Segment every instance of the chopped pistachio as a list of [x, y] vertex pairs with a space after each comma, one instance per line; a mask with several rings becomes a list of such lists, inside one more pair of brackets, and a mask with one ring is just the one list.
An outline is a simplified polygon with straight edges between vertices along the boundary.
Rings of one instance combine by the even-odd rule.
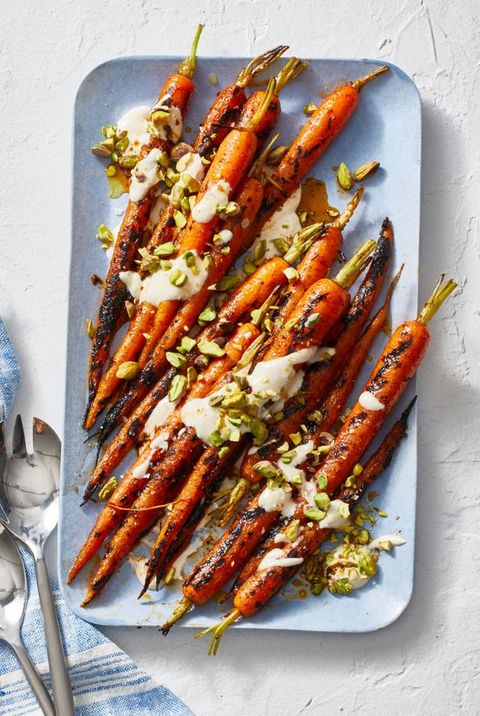
[[308, 219], [308, 212], [304, 210], [299, 213], [299, 220], [303, 227], [304, 224], [305, 225]]
[[196, 340], [190, 337], [186, 336], [184, 336], [181, 341], [180, 344], [180, 349], [185, 352], [187, 352], [191, 351], [196, 344]]
[[242, 268], [243, 272], [248, 276], [252, 275], [255, 272], [257, 268], [254, 263], [253, 263], [247, 259], [243, 262]]
[[298, 433], [293, 433], [289, 435], [289, 438], [294, 445], [297, 446], [301, 443], [302, 439], [301, 432], [296, 432]]
[[99, 143], [92, 146], [91, 151], [94, 155], [104, 158], [110, 157], [111, 156], [111, 152], [112, 150], [102, 142], [103, 143]]
[[262, 460], [253, 465], [253, 470], [256, 472], [262, 477], [267, 478], [275, 478], [279, 476], [279, 471], [272, 462], [266, 460]]
[[89, 319], [85, 319], [85, 326], [86, 332], [91, 341], [93, 339], [95, 332], [95, 328], [93, 322]]
[[146, 271], [152, 274], [158, 271], [160, 267], [160, 261], [158, 257], [153, 254], [150, 254], [146, 247], [142, 247], [137, 251], [142, 258], [136, 261], [141, 271]]
[[227, 446], [222, 446], [218, 452], [218, 453], [219, 458], [221, 459], [230, 453], [230, 448]]
[[115, 199], [128, 192], [129, 185], [128, 184], [128, 179], [121, 169], [116, 167], [113, 163], [106, 167], [105, 172], [107, 178], [109, 193], [109, 198]]
[[324, 510], [312, 508], [306, 508], [308, 509], [304, 509], [304, 512], [305, 516], [314, 521], [320, 521], [324, 519], [326, 515], [326, 513]]
[[184, 272], [179, 269], [174, 269], [169, 275], [169, 280], [171, 284], [178, 287], [182, 287], [187, 281], [188, 277]]
[[344, 485], [347, 487], [356, 487], [356, 481], [355, 474], [354, 476], [353, 474], [346, 478]]
[[156, 256], [163, 257], [169, 256], [175, 252], [175, 246], [173, 242], [166, 242], [161, 244], [155, 248], [153, 252]]
[[222, 406], [225, 408], [245, 408], [248, 404], [248, 399], [246, 394], [242, 391], [235, 391], [237, 392], [229, 393], [223, 397], [222, 402]]
[[117, 486], [118, 482], [116, 477], [112, 476], [103, 486], [98, 493], [98, 497], [100, 500], [105, 502], [108, 501], [111, 496], [115, 490]]
[[120, 379], [127, 380], [131, 380], [135, 378], [138, 374], [140, 370], [139, 364], [134, 361], [125, 361], [119, 365], [116, 373], [116, 377]]
[[167, 351], [165, 355], [167, 360], [173, 367], [178, 368], [182, 367], [186, 362], [186, 358], [179, 353], [175, 352]]
[[233, 201], [229, 201], [226, 207], [221, 208], [221, 213], [225, 216], [234, 216], [240, 213], [241, 210], [239, 204]]
[[327, 493], [323, 492], [322, 492], [315, 494], [314, 499], [315, 503], [319, 509], [325, 511], [327, 510], [330, 503], [330, 499]]
[[354, 170], [352, 174], [352, 179], [356, 182], [362, 181], [370, 176], [378, 170], [380, 163], [376, 161], [371, 161], [362, 165]]
[[138, 157], [135, 155], [124, 155], [119, 158], [118, 162], [120, 167], [127, 170], [131, 170], [135, 167], [138, 162]]
[[291, 319], [285, 323], [284, 326], [285, 330], [289, 331], [293, 329], [296, 325], [297, 324], [297, 320], [295, 319]]
[[363, 468], [361, 464], [357, 463], [354, 467], [353, 470], [353, 474], [354, 476], [358, 476], [363, 472]]
[[213, 85], [219, 84], [218, 83], [218, 77], [216, 73], [212, 72], [210, 72], [207, 78], [209, 83]]
[[215, 357], [219, 357], [224, 356], [225, 352], [218, 344], [213, 341], [200, 341], [198, 344], [198, 348], [200, 352], [204, 355]]
[[220, 394], [213, 394], [213, 395], [209, 397], [208, 402], [211, 407], [215, 407], [220, 405], [225, 397]]
[[254, 248], [253, 253], [253, 261], [257, 266], [262, 263], [266, 253], [267, 244], [265, 239], [260, 240]]
[[340, 187], [346, 190], [351, 189], [353, 183], [350, 171], [346, 164], [342, 162], [339, 166], [337, 170], [337, 180]]
[[317, 483], [320, 489], [324, 489], [327, 486], [328, 482], [327, 476], [323, 474], [321, 474], [317, 476]]
[[210, 444], [215, 447], [220, 447], [224, 442], [225, 441], [221, 434], [217, 429], [210, 434], [209, 439]]
[[286, 239], [282, 238], [277, 238], [272, 241], [274, 245], [281, 255], [284, 255], [289, 250], [290, 246], [290, 245]]
[[187, 370], [186, 376], [187, 378], [187, 387], [190, 388], [195, 382], [198, 376], [197, 370], [192, 366], [189, 366]]
[[299, 535], [300, 531], [300, 520], [295, 519], [288, 525], [284, 531], [284, 533], [289, 542], [295, 542]]
[[215, 319], [216, 315], [216, 312], [213, 306], [207, 306], [200, 314], [198, 319], [200, 324], [210, 322]]
[[329, 584], [329, 591], [333, 593], [348, 594], [352, 592], [353, 588], [351, 582], [346, 578], [342, 578], [334, 581]]
[[225, 275], [216, 285], [216, 290], [220, 292], [226, 291], [230, 290], [238, 285], [240, 281], [239, 277], [235, 275]]
[[312, 102], [309, 103], [305, 105], [304, 104], [303, 110], [306, 115], [310, 115], [314, 113], [317, 108], [317, 106]]
[[186, 376], [178, 374], [179, 375], [175, 375], [170, 385], [168, 396], [170, 402], [174, 402], [183, 396], [187, 388], [187, 380]]
[[130, 319], [135, 311], [135, 304], [129, 301], [125, 301], [125, 308], [128, 316]]
[[173, 217], [176, 225], [180, 229], [185, 227], [187, 223], [187, 219], [186, 218], [181, 211], [180, 211], [176, 209], [175, 208]]
[[256, 418], [251, 421], [250, 430], [254, 437], [254, 444], [257, 446], [262, 445], [268, 437], [268, 430], [264, 422]]

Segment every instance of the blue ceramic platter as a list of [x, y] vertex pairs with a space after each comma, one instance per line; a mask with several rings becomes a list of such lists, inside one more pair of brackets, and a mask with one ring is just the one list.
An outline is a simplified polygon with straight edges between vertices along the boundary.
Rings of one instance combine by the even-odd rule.
[[[177, 68], [178, 58], [137, 57], [112, 60], [94, 69], [81, 84], [76, 99], [74, 125], [73, 196], [66, 396], [59, 559], [60, 579], [65, 598], [72, 610], [87, 621], [108, 625], [161, 625], [180, 595], [180, 588], [163, 588], [158, 592], [149, 592], [148, 600], [137, 601], [139, 584], [128, 562], [106, 587], [102, 596], [85, 610], [79, 607], [92, 568], [86, 567], [71, 587], [65, 587], [65, 576], [78, 547], [86, 537], [100, 508], [98, 503], [80, 507], [82, 488], [94, 463], [95, 448], [86, 444], [81, 424], [85, 403], [89, 341], [85, 333], [84, 320], [96, 316], [101, 292], [91, 284], [90, 274], [106, 275], [107, 260], [94, 235], [99, 224], [118, 225], [125, 202], [108, 200], [103, 163], [88, 150], [99, 139], [101, 125], [115, 122], [127, 109], [140, 104], [152, 104], [165, 77]], [[421, 134], [420, 100], [413, 82], [398, 68], [391, 65], [391, 72], [362, 90], [360, 106], [349, 124], [316, 166], [313, 174], [327, 182], [331, 204], [343, 208], [348, 196], [337, 188], [332, 167], [343, 161], [352, 169], [374, 158], [383, 168], [367, 181], [364, 198], [345, 235], [345, 253], [350, 256], [356, 247], [368, 237], [377, 237], [383, 217], [388, 214], [395, 227], [396, 247], [392, 273], [405, 261], [405, 269], [392, 301], [392, 325], [417, 315]], [[367, 632], [390, 624], [403, 612], [410, 599], [413, 585], [417, 465], [415, 415], [411, 416], [409, 438], [403, 442], [393, 463], [375, 487], [381, 494], [374, 503], [389, 514], [373, 530], [375, 536], [400, 530], [408, 543], [390, 554], [382, 553], [378, 575], [370, 584], [349, 597], [300, 597], [299, 590], [291, 585], [254, 619], [243, 622], [242, 627], [341, 632]], [[367, 74], [379, 63], [368, 60], [328, 60], [312, 60], [307, 70], [282, 94], [281, 143], [289, 143], [305, 120], [302, 107], [342, 82]], [[246, 59], [203, 58], [198, 62], [195, 97], [185, 125], [193, 130], [185, 137], [188, 142], [213, 98], [216, 90], [206, 79], [211, 72], [219, 76], [218, 88], [233, 81]], [[226, 609], [214, 603], [189, 615], [181, 624], [195, 627], [213, 624]], [[390, 425], [414, 394], [413, 384], [390, 419]], [[387, 337], [381, 335], [372, 352], [376, 357]], [[362, 375], [359, 390], [371, 368], [369, 364]]]

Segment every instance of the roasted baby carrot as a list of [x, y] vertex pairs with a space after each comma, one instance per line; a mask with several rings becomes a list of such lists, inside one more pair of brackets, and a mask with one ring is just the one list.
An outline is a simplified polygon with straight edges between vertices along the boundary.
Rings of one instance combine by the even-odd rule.
[[[142, 244], [144, 232], [155, 197], [155, 192], [152, 186], [141, 199], [129, 201], [115, 245], [113, 255], [105, 282], [98, 318], [92, 343], [89, 367], [88, 392], [88, 407], [93, 401], [103, 370], [120, 313], [124, 308], [124, 302], [128, 295], [127, 288], [120, 279], [120, 273], [131, 269], [138, 249]], [[178, 66], [178, 70], [167, 79], [160, 92], [157, 104], [167, 107], [169, 111], [178, 110], [184, 117], [194, 88], [192, 79], [195, 69], [197, 44], [203, 27], [199, 25], [190, 56]], [[148, 145], [143, 146], [140, 152], [140, 161], [144, 159], [153, 151], [169, 149], [172, 143], [171, 137], [168, 133], [160, 136], [152, 133]]]
[[[146, 485], [145, 475], [137, 476], [136, 469], [152, 454], [152, 439], [149, 439], [142, 449], [136, 461], [117, 486], [97, 520], [74, 562], [68, 576], [67, 581], [72, 581], [85, 564], [97, 552], [104, 540], [125, 517], [123, 510], [130, 507]], [[224, 347], [224, 355], [212, 362], [194, 384], [185, 399], [203, 397], [222, 376], [236, 364], [250, 344], [258, 337], [259, 331], [252, 323], [240, 326]], [[152, 426], [153, 440], [162, 432], [162, 440], [151, 456], [153, 461], [158, 462], [166, 452], [169, 444], [175, 439], [180, 440], [178, 434], [183, 426], [177, 410], [169, 414], [167, 408], [163, 421], [159, 420], [158, 425]], [[172, 410], [176, 407], [172, 404]]]

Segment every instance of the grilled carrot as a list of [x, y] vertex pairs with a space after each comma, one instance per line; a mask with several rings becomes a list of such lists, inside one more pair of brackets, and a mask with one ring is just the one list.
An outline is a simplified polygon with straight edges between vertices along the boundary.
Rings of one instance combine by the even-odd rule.
[[[316, 474], [323, 477], [324, 489], [327, 494], [334, 495], [349, 475], [375, 437], [385, 419], [399, 399], [409, 380], [415, 373], [428, 347], [430, 333], [427, 324], [456, 286], [456, 282], [449, 280], [445, 284], [443, 275], [416, 320], [406, 322], [398, 327], [386, 345], [366, 384], [365, 388], [337, 436], [332, 449]], [[252, 615], [271, 598], [292, 574], [293, 568], [274, 567], [261, 576], [261, 588], [256, 588], [254, 581], [259, 573], [249, 579], [236, 594], [234, 604], [241, 614]], [[318, 546], [318, 534], [322, 531], [314, 524], [312, 528], [303, 532], [301, 543], [295, 548], [290, 548], [286, 556], [308, 557]]]
[[[92, 344], [89, 366], [88, 391], [88, 408], [93, 400], [105, 365], [118, 318], [124, 307], [124, 303], [128, 293], [126, 287], [120, 280], [120, 273], [132, 267], [138, 248], [142, 245], [143, 235], [155, 197], [155, 192], [153, 188], [139, 201], [129, 201], [118, 235], [108, 273], [105, 281], [101, 304]], [[203, 26], [199, 25], [193, 44], [191, 55], [179, 65], [177, 72], [171, 75], [164, 84], [159, 95], [162, 105], [179, 109], [184, 117], [194, 88], [192, 77], [195, 70], [197, 45]], [[162, 139], [152, 134], [148, 145], [143, 146], [140, 153], [141, 160], [153, 149], [169, 149], [171, 143], [169, 139]]]
[[[296, 351], [319, 345], [332, 326], [345, 311], [349, 300], [348, 292], [342, 285], [342, 281], [337, 282], [326, 279], [322, 279], [311, 286], [291, 313], [291, 325], [278, 331], [275, 341], [264, 355], [264, 361], [269, 361]], [[224, 467], [239, 447], [232, 443], [221, 448], [211, 446], [204, 452], [187, 481], [165, 522], [150, 555], [143, 593], [148, 587], [153, 577], [161, 572], [172, 543], [204, 492], [219, 478]], [[223, 566], [223, 576], [227, 581], [235, 569], [235, 559]], [[361, 259], [357, 256], [356, 267], [367, 259], [368, 251], [363, 250]], [[309, 319], [314, 314], [318, 314], [318, 320], [312, 323]], [[352, 266], [349, 271], [344, 271], [345, 275], [351, 276]], [[370, 253], [373, 247], [369, 244]]]
[[331, 429], [340, 416], [348, 398], [352, 391], [359, 373], [366, 359], [375, 339], [386, 324], [392, 293], [403, 269], [403, 265], [389, 287], [385, 302], [370, 322], [356, 344], [355, 351], [352, 353], [339, 376], [333, 385], [327, 397], [319, 410], [321, 417], [317, 423], [307, 424], [307, 431], [304, 440], [308, 437], [316, 446], [320, 434]]
[[[196, 198], [196, 207], [200, 206], [212, 190], [217, 186], [222, 185], [230, 198], [240, 186], [252, 163], [259, 144], [255, 132], [255, 128], [269, 108], [269, 103], [275, 89], [275, 82], [271, 81], [262, 101], [252, 119], [250, 124], [240, 130], [234, 129], [225, 138], [219, 147], [210, 165]], [[126, 417], [154, 383], [165, 366], [165, 353], [163, 345], [158, 344], [158, 353], [154, 350], [139, 376], [131, 385], [124, 396], [111, 409], [117, 423], [120, 417]], [[202, 255], [212, 238], [219, 224], [219, 217], [216, 213], [206, 221], [201, 220], [194, 207], [178, 242], [178, 254], [182, 255], [192, 250]], [[177, 300], [160, 301], [156, 310], [150, 345], [156, 343], [164, 327], [169, 325], [177, 312], [179, 303]], [[208, 285], [206, 281], [203, 291], [198, 292], [195, 299], [188, 302], [192, 313], [196, 312], [195, 319], [208, 300]], [[221, 263], [224, 271], [235, 259], [231, 251]], [[89, 415], [86, 425], [92, 427], [99, 409]], [[107, 422], [113, 421], [113, 416], [107, 417]], [[179, 339], [176, 335], [174, 343]]]
[[258, 449], [257, 454], [246, 456], [242, 464], [241, 473], [244, 482], [244, 494], [248, 487], [247, 482], [256, 482], [260, 478], [253, 468], [258, 459], [275, 459], [276, 449], [288, 435], [297, 431], [300, 426], [322, 401], [328, 389], [340, 372], [347, 358], [353, 350], [384, 283], [385, 275], [392, 251], [393, 243], [393, 229], [389, 219], [384, 219], [377, 247], [373, 253], [371, 265], [366, 276], [354, 298], [351, 306], [345, 317], [341, 322], [343, 329], [335, 345], [335, 355], [331, 361], [324, 361], [314, 366], [306, 375], [303, 390], [305, 402], [300, 404], [294, 400], [284, 409], [285, 417], [271, 431], [271, 443]]
[[[151, 452], [152, 439], [149, 439], [142, 449], [136, 461], [115, 489], [108, 503], [97, 518], [96, 522], [73, 564], [66, 581], [71, 582], [83, 567], [99, 549], [104, 540], [123, 519], [125, 515], [121, 510], [130, 507], [146, 485], [144, 476], [136, 477], [135, 470], [144, 462]], [[242, 324], [224, 347], [224, 355], [212, 362], [193, 385], [185, 399], [198, 398], [205, 396], [227, 371], [236, 364], [250, 344], [258, 337], [260, 331], [252, 324]], [[167, 446], [175, 439], [180, 439], [177, 435], [183, 426], [179, 416], [179, 408], [156, 427], [153, 439], [161, 432]], [[158, 446], [151, 459], [158, 462], [167, 449]]]
[[293, 192], [300, 182], [311, 170], [319, 158], [323, 154], [343, 128], [353, 114], [358, 105], [360, 89], [367, 83], [379, 75], [389, 70], [387, 66], [379, 68], [368, 75], [351, 83], [341, 86], [328, 95], [309, 118], [272, 175], [270, 183], [266, 190], [264, 201], [261, 211], [262, 215], [271, 215], [276, 208]]
[[[235, 608], [220, 624], [203, 631], [198, 636], [213, 632], [209, 653], [216, 654], [222, 637], [226, 629], [240, 617], [253, 616], [264, 604], [265, 592], [271, 598], [293, 575], [299, 567], [277, 568], [256, 572], [264, 552], [262, 547], [262, 554], [252, 558], [242, 573], [246, 579], [239, 579], [240, 586], [234, 600]], [[366, 490], [381, 474], [389, 465], [398, 446], [407, 434], [408, 418], [416, 399], [414, 398], [402, 415], [385, 437], [380, 446], [367, 462], [355, 488], [343, 486], [336, 497], [352, 506], [359, 501]], [[299, 555], [304, 559], [314, 552], [321, 544], [329, 539], [332, 531], [328, 529], [320, 529], [306, 525], [302, 533], [302, 540], [298, 546], [289, 550], [288, 556]], [[186, 606], [181, 601], [176, 610], [186, 612]], [[271, 547], [275, 544], [273, 535], [269, 538]], [[168, 621], [161, 631], [170, 625]]]

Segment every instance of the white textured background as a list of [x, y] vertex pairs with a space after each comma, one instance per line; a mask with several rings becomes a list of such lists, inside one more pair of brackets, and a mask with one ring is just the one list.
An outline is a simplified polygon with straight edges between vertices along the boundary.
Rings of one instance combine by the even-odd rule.
[[7, 322], [24, 369], [24, 384], [17, 405], [23, 412], [42, 416], [60, 431], [62, 410], [69, 232], [72, 110], [75, 93], [82, 78], [96, 65], [119, 54], [183, 54], [197, 22], [207, 23], [200, 45], [202, 54], [251, 55], [283, 41], [299, 56], [383, 58], [398, 64], [415, 79], [423, 100], [423, 195], [420, 282], [422, 300], [442, 269], [456, 277], [462, 290], [435, 322], [431, 349], [419, 375], [420, 415], [418, 531], [415, 592], [410, 606], [396, 623], [380, 632], [357, 636], [239, 632], [228, 635], [217, 658], [206, 659], [205, 643], [193, 641], [189, 630], [174, 630], [166, 641], [154, 630], [107, 629], [109, 635], [150, 673], [178, 693], [199, 716], [346, 714], [480, 714], [480, 574], [479, 570], [480, 356], [479, 140], [480, 10], [476, 0], [401, 0], [397, 2], [288, 0], [224, 1], [82, 0], [0, 0], [0, 139], [2, 146], [0, 178], [1, 276], [0, 311]]

